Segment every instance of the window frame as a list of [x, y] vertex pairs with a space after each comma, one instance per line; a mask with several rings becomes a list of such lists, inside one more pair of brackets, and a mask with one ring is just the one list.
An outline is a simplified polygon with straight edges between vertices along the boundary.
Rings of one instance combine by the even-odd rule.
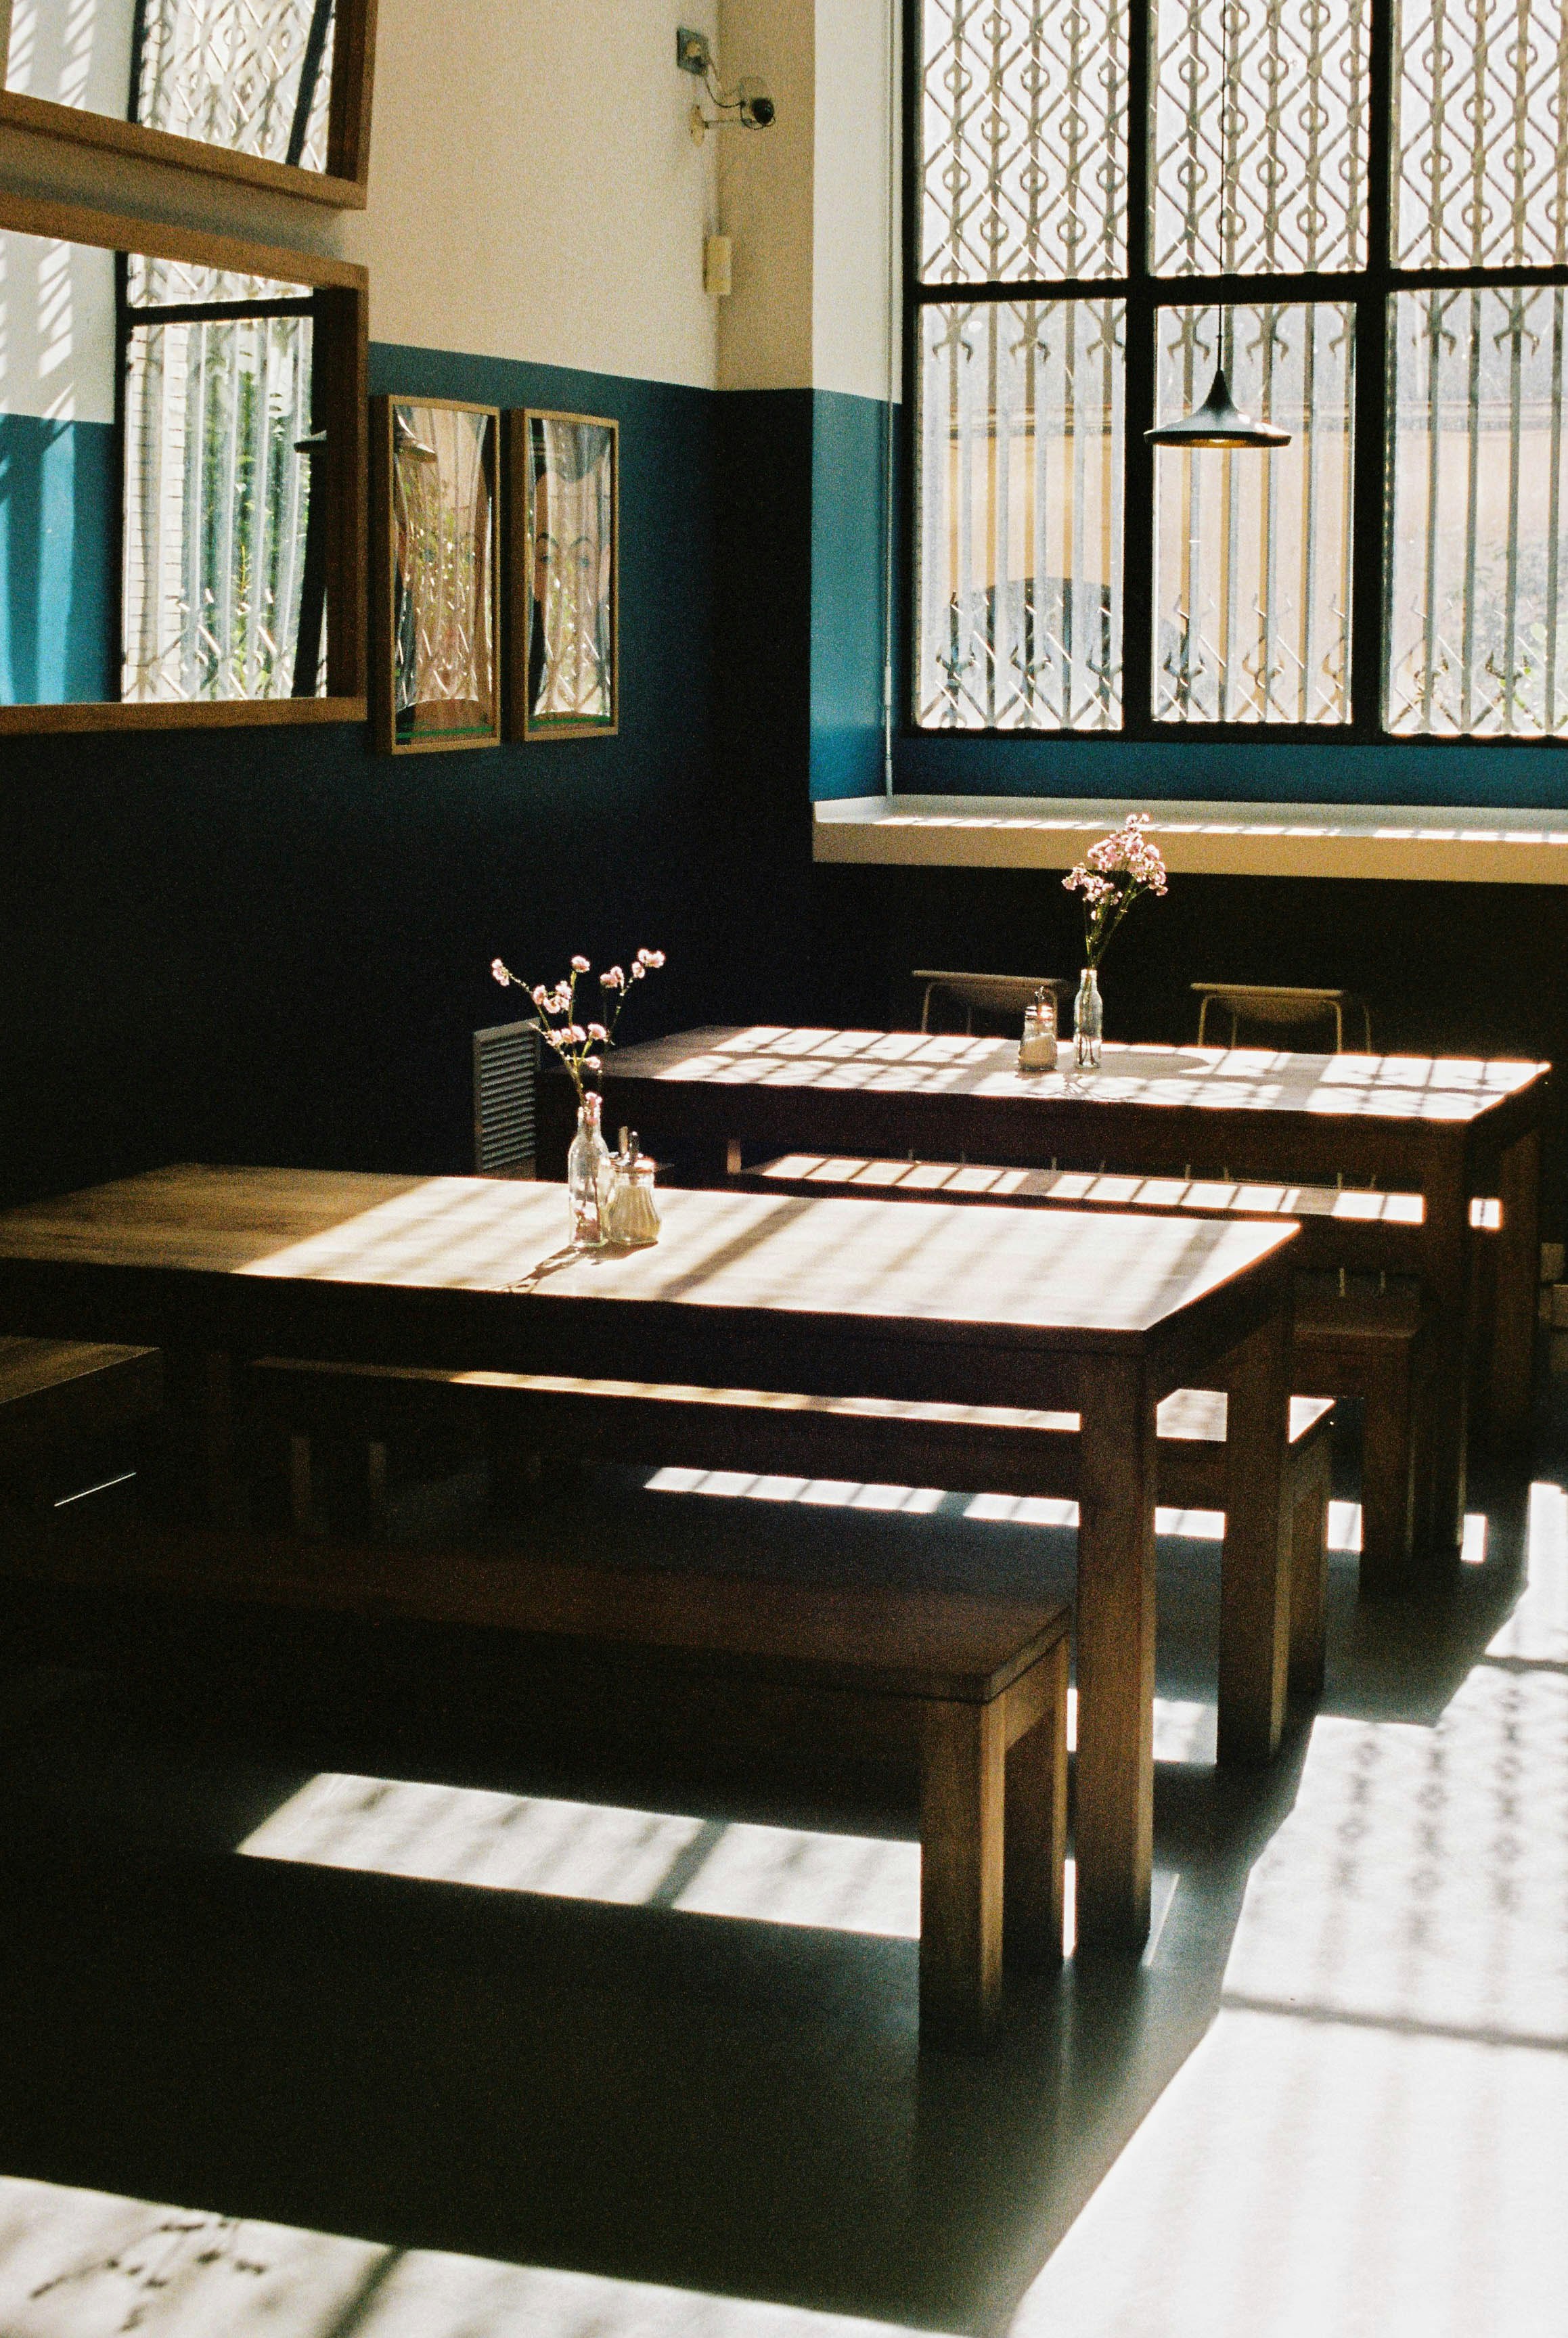
[[[921, 282], [923, 0], [905, 0], [903, 119], [903, 379], [905, 408], [898, 515], [903, 589], [901, 736], [1049, 742], [1103, 751], [1120, 744], [1372, 745], [1401, 748], [1534, 751], [1568, 746], [1568, 739], [1537, 735], [1390, 732], [1385, 725], [1384, 683], [1390, 624], [1384, 585], [1391, 468], [1387, 423], [1389, 323], [1396, 294], [1429, 290], [1568, 287], [1568, 267], [1398, 268], [1391, 259], [1394, 201], [1394, 19], [1391, 0], [1369, 0], [1364, 265], [1341, 271], [1155, 276], [1151, 266], [1151, 151], [1154, 136], [1152, 76], [1158, 0], [1122, 0], [1127, 21], [1126, 272], [1123, 276], [928, 284]], [[922, 394], [920, 312], [926, 307], [1090, 299], [1124, 301], [1126, 357], [1122, 539], [1122, 722], [1116, 729], [949, 726], [918, 722], [916, 644], [921, 435], [914, 425]], [[1156, 424], [1156, 312], [1161, 309], [1333, 300], [1353, 309], [1355, 318], [1349, 719], [1341, 722], [1161, 721], [1154, 717], [1153, 515], [1156, 453], [1143, 434]]]
[[[368, 275], [355, 262], [0, 192], [0, 231], [309, 285], [316, 323], [313, 363], [320, 369], [320, 413], [337, 457], [328, 467], [326, 535], [327, 694], [314, 697], [126, 702], [119, 698], [0, 706], [0, 736], [43, 732], [219, 728], [363, 722], [367, 719], [367, 548]], [[122, 516], [112, 553], [118, 578], [123, 503], [123, 437], [116, 467]], [[114, 673], [118, 683], [122, 628], [116, 585]]]
[[238, 183], [299, 197], [338, 210], [367, 207], [377, 0], [336, 0], [327, 168], [324, 172], [233, 152], [222, 146], [80, 107], [8, 90], [4, 86], [11, 37], [10, 0], [0, 0], [0, 123], [38, 135], [195, 172], [227, 184]]

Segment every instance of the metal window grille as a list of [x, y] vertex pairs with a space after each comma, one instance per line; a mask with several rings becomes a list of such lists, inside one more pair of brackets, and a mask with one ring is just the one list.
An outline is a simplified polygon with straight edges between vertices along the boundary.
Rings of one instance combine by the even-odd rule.
[[324, 687], [320, 605], [307, 613], [314, 572], [309, 557], [312, 319], [307, 289], [134, 257], [125, 266], [121, 316], [124, 478], [122, 565], [122, 698], [134, 702], [273, 698]]
[[1186, 412], [1203, 397], [1220, 359], [1250, 409], [1293, 431], [1291, 446], [1266, 462], [1245, 453], [1157, 451], [1155, 499], [1156, 713], [1181, 722], [1344, 722], [1348, 710], [1354, 319], [1345, 303], [1317, 303], [1158, 310], [1158, 409], [1161, 421]]
[[1388, 728], [1394, 732], [1493, 736], [1568, 736], [1568, 677], [1563, 669], [1563, 586], [1568, 576], [1568, 446], [1563, 429], [1564, 289], [1557, 287], [1428, 290], [1396, 297], [1391, 337], [1391, 410]]
[[132, 62], [131, 119], [143, 124], [278, 162], [326, 171], [334, 21], [333, 0], [271, 0], [262, 8], [249, 0], [138, 0]]
[[920, 720], [942, 727], [1102, 729], [1120, 714], [1123, 305], [1117, 300], [934, 305], [922, 309]]
[[1155, 72], [1152, 173], [1154, 267], [1161, 275], [1337, 270], [1361, 265], [1365, 246], [1366, 175], [1365, 140], [1370, 32], [1367, 0], [1159, 0], [1154, 25]]
[[[914, 586], [911, 716], [919, 726], [1160, 737], [1176, 723], [1345, 738], [1564, 736], [1558, 638], [1563, 544], [1562, 309], [1568, 288], [1568, 0], [911, 0], [906, 273], [914, 427], [906, 457]], [[1293, 430], [1291, 447], [1269, 456], [1153, 453], [1143, 432], [1199, 400], [1222, 352], [1240, 403]]]

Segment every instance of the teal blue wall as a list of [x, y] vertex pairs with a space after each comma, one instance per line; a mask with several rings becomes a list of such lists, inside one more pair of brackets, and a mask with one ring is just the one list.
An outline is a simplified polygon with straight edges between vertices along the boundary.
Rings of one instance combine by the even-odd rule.
[[113, 690], [115, 656], [113, 553], [116, 543], [114, 432], [108, 424], [52, 421], [21, 414], [0, 414], [0, 705], [105, 698]]
[[881, 792], [884, 783], [883, 687], [886, 629], [885, 544], [889, 408], [884, 402], [817, 389], [811, 400], [810, 675], [810, 793], [816, 801]]
[[1317, 803], [1457, 806], [1568, 807], [1568, 748], [1561, 744], [1408, 743], [1371, 746], [1320, 742], [1308, 744], [1206, 742], [1200, 739], [1143, 743], [1108, 739], [1065, 741], [928, 732], [905, 735], [896, 743], [895, 788], [915, 793], [1143, 798], [1152, 801], [1185, 799]]

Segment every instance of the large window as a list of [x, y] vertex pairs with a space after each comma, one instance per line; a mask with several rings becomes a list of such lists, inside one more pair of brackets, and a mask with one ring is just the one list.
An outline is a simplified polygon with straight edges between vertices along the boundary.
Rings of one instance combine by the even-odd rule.
[[315, 302], [309, 287], [132, 253], [118, 260], [122, 432], [122, 698], [129, 702], [319, 696], [325, 691], [326, 529], [324, 497], [311, 493], [312, 459], [324, 442], [312, 427]]
[[[1266, 726], [1272, 736], [1534, 738], [1568, 736], [1568, 472], [1563, 389], [1568, 266], [1568, 0], [915, 0], [910, 241], [915, 719], [923, 728], [1172, 736], [1176, 726]], [[1200, 404], [1221, 363], [1239, 405], [1293, 434], [1279, 452], [1152, 449], [1143, 434]]]

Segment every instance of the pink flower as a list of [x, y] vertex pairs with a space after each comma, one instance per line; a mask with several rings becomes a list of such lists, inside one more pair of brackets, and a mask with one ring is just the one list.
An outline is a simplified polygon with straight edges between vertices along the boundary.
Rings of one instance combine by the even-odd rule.
[[590, 961], [583, 956], [574, 956], [571, 962], [573, 969], [578, 974], [586, 974], [590, 969]]
[[609, 1036], [608, 1029], [600, 1023], [591, 1022], [587, 1027], [587, 1036], [591, 1040], [600, 1043], [607, 1043]]
[[596, 1056], [587, 1056], [583, 1060], [583, 1067], [587, 1070], [597, 1073], [603, 1068], [602, 1058]]
[[564, 1030], [560, 1036], [571, 1044], [580, 1046], [585, 1044], [588, 1036], [583, 1027], [573, 1023]]
[[491, 972], [494, 979], [502, 987], [505, 987], [511, 982], [512, 978], [503, 961], [498, 957], [492, 960]]
[[602, 989], [617, 990], [624, 990], [626, 978], [623, 969], [618, 965], [610, 968], [600, 977], [600, 986]]
[[544, 1007], [546, 1004], [548, 995], [544, 987], [541, 985], [534, 987], [531, 996], [535, 1005]]
[[638, 962], [634, 963], [631, 970], [631, 979], [636, 980], [643, 978], [646, 969], [644, 965], [640, 958]]

